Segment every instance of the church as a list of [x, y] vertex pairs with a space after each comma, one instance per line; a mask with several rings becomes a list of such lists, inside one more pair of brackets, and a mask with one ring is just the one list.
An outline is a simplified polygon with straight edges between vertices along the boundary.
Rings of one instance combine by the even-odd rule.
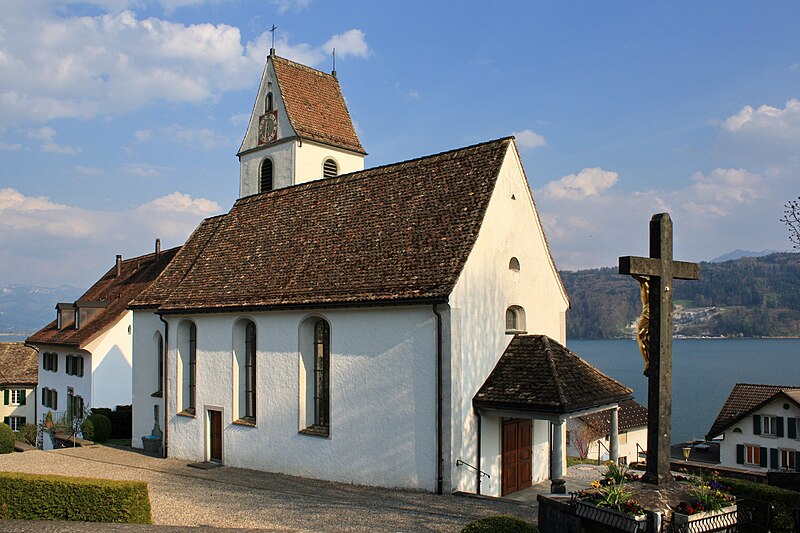
[[630, 389], [597, 371], [565, 348], [568, 299], [553, 261], [513, 136], [364, 170], [365, 151], [358, 139], [336, 76], [281, 58], [271, 49], [238, 157], [240, 162], [239, 197], [229, 213], [204, 220], [157, 279], [133, 301], [133, 446], [155, 441], [163, 456], [335, 481], [438, 492], [459, 491], [499, 496], [564, 474], [566, 419], [612, 408], [632, 396]]

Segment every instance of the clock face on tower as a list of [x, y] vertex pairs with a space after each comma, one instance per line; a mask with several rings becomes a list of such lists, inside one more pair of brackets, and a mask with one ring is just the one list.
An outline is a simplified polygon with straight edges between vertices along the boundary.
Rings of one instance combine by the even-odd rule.
[[270, 111], [259, 117], [258, 140], [258, 145], [267, 144], [273, 142], [277, 139], [277, 111]]

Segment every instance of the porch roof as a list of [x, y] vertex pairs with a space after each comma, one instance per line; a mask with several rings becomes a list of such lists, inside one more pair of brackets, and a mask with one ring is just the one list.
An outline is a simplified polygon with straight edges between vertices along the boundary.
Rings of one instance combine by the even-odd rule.
[[483, 412], [501, 413], [506, 412], [513, 416], [527, 415], [538, 418], [562, 418], [566, 415], [573, 416], [587, 414], [599, 407], [617, 404], [632, 397], [632, 389], [604, 374], [556, 341], [544, 335], [515, 335], [488, 377], [473, 399], [473, 405]]

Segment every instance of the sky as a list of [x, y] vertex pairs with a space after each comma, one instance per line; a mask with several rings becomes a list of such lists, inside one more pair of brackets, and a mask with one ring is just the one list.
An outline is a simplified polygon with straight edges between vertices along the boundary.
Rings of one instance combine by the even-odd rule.
[[476, 2], [269, 0], [4, 0], [0, 20], [0, 284], [86, 287], [112, 266], [116, 253], [128, 257], [150, 252], [157, 236], [165, 248], [181, 245], [202, 218], [229, 211], [238, 194], [239, 163], [235, 155], [242, 139], [269, 48], [273, 24], [277, 54], [325, 71], [331, 70], [331, 49], [336, 48], [336, 71], [370, 167], [431, 154], [514, 134], [556, 264], [563, 271], [616, 265], [619, 255], [647, 255], [647, 227], [651, 214], [668, 211], [675, 226], [675, 259], [705, 261], [734, 250], [790, 250], [783, 205], [800, 193], [800, 2], [549, 2], [514, 0]]

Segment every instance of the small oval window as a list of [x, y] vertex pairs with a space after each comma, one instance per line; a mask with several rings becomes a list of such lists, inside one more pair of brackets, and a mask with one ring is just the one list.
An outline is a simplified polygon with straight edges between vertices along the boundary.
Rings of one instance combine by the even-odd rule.
[[512, 257], [509, 262], [509, 269], [513, 271], [519, 272], [520, 270], [520, 264], [519, 260], [515, 257]]

